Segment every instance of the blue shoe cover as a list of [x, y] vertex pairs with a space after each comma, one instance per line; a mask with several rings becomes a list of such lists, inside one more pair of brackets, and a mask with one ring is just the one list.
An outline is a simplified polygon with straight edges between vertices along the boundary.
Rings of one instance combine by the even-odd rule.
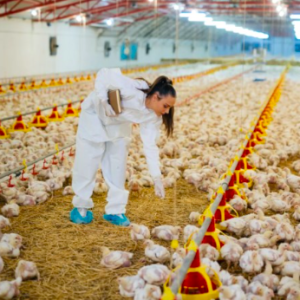
[[120, 226], [128, 226], [130, 225], [130, 221], [129, 220], [125, 215], [126, 214], [118, 215], [108, 214], [104, 214], [103, 216], [104, 220], [105, 220], [115, 225]]
[[70, 213], [70, 219], [73, 223], [80, 224], [87, 224], [92, 222], [93, 218], [93, 213], [91, 211], [87, 211], [87, 213], [85, 217], [82, 217], [77, 208], [74, 208]]

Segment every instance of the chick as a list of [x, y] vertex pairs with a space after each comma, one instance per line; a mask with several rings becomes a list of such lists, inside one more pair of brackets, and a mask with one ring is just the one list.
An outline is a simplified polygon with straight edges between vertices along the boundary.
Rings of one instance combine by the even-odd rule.
[[102, 265], [108, 268], [112, 269], [116, 269], [122, 267], [129, 267], [131, 264], [130, 258], [131, 260], [133, 256], [133, 254], [129, 252], [119, 251], [110, 251], [109, 248], [105, 247], [101, 247], [101, 248], [103, 255], [101, 262]]
[[170, 252], [164, 247], [160, 245], [155, 244], [154, 242], [150, 240], [146, 240], [144, 243], [145, 246], [146, 244], [145, 253], [146, 257], [150, 258], [152, 261], [157, 262], [163, 263], [169, 261], [170, 259]]

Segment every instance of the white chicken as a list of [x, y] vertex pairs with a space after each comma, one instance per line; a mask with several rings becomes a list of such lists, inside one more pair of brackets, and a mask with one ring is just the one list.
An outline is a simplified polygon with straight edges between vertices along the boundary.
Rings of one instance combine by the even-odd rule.
[[182, 231], [181, 227], [177, 226], [165, 225], [161, 225], [163, 226], [154, 227], [156, 228], [152, 229], [151, 233], [153, 236], [166, 241], [178, 240], [179, 238], [180, 232], [182, 232]]
[[183, 232], [184, 236], [184, 241], [186, 242], [190, 237], [191, 236], [198, 231], [199, 231], [199, 227], [192, 225], [186, 225], [184, 228]]
[[37, 267], [35, 263], [33, 262], [22, 260], [20, 260], [15, 271], [15, 277], [18, 278], [18, 277], [22, 278], [22, 281], [33, 279], [41, 280], [40, 279], [40, 275]]
[[17, 217], [19, 215], [20, 211], [19, 205], [11, 201], [9, 204], [4, 205], [1, 209], [2, 214], [6, 217], [8, 218], [13, 217]]
[[140, 289], [137, 289], [134, 298], [134, 300], [159, 300], [161, 297], [161, 291], [159, 287], [154, 285], [146, 284], [144, 288]]
[[133, 253], [121, 251], [110, 251], [109, 248], [105, 247], [101, 247], [101, 248], [103, 255], [101, 262], [102, 265], [108, 268], [112, 269], [116, 269], [122, 267], [129, 267], [131, 264], [130, 258], [131, 260], [133, 256]]
[[218, 250], [210, 245], [211, 244], [201, 244], [199, 247], [200, 254], [201, 258], [207, 258], [213, 261], [214, 261], [218, 260], [220, 255]]
[[240, 218], [233, 218], [228, 220], [227, 220], [220, 223], [220, 226], [226, 228], [227, 231], [230, 232], [231, 232], [239, 236], [243, 233], [244, 230], [246, 225], [246, 221], [244, 219]]
[[235, 284], [236, 285], [225, 286], [221, 286], [219, 289], [219, 299], [222, 300], [246, 300], [246, 296], [244, 292], [239, 285]]
[[172, 265], [174, 268], [182, 264], [183, 260], [186, 255], [186, 250], [183, 248], [178, 247], [174, 253], [172, 255]]
[[142, 268], [138, 271], [138, 275], [145, 281], [150, 284], [156, 285], [160, 285], [164, 283], [170, 274], [170, 270], [165, 266], [160, 264], [155, 264], [147, 266], [146, 266]]
[[1, 215], [0, 216], [0, 230], [1, 230], [8, 226], [11, 226], [9, 219]]
[[143, 289], [145, 286], [145, 281], [137, 275], [133, 276], [131, 276], [119, 277], [117, 280], [119, 285], [119, 289], [121, 296], [126, 297], [134, 297], [135, 293], [137, 289]]
[[1, 238], [1, 242], [8, 243], [14, 248], [21, 248], [22, 246], [22, 241], [23, 239], [21, 235], [13, 233], [9, 233], [11, 234], [3, 234], [3, 236]]
[[230, 243], [226, 243], [221, 249], [220, 254], [221, 252], [221, 256], [227, 263], [227, 269], [229, 269], [232, 262], [236, 267], [243, 253], [243, 249], [239, 244], [232, 242], [228, 242]]
[[150, 233], [149, 228], [143, 225], [139, 225], [134, 223], [131, 223], [129, 227], [131, 229], [130, 233], [131, 237], [131, 239], [135, 241], [139, 240], [143, 240], [151, 238], [150, 237]]
[[18, 257], [20, 254], [20, 249], [18, 248], [14, 248], [11, 244], [7, 242], [2, 242], [1, 240], [0, 245], [0, 256], [3, 257]]
[[160, 245], [156, 244], [152, 241], [150, 240], [146, 240], [144, 243], [145, 246], [146, 244], [145, 252], [145, 256], [151, 259], [152, 261], [157, 262], [163, 263], [169, 261], [170, 259], [170, 252], [164, 247]]
[[20, 293], [19, 288], [22, 282], [22, 280], [20, 277], [15, 280], [11, 281], [4, 281], [0, 282], [0, 298], [3, 299], [12, 299], [12, 298], [20, 295]]
[[249, 273], [257, 273], [261, 271], [263, 267], [264, 264], [262, 256], [260, 255], [258, 251], [254, 251], [248, 250], [241, 256], [239, 263], [244, 272]]
[[266, 261], [266, 268], [264, 272], [258, 275], [253, 278], [253, 282], [257, 281], [261, 283], [262, 285], [267, 287], [275, 291], [277, 290], [279, 283], [279, 279], [277, 275], [272, 274], [272, 267], [270, 263], [271, 262]]
[[198, 222], [199, 218], [200, 218], [201, 214], [197, 212], [191, 212], [189, 218], [190, 221], [193, 222]]

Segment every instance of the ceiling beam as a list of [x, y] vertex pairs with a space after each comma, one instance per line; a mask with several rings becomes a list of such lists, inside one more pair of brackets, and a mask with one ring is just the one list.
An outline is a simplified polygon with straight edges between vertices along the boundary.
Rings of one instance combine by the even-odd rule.
[[[36, 4], [31, 4], [18, 9], [14, 9], [14, 10], [10, 8], [3, 13], [0, 13], [0, 17], [6, 17], [15, 14], [20, 13], [25, 11], [48, 6], [58, 4], [56, 3], [67, 1], [65, 0], [45, 0], [43, 1], [34, 3]], [[19, 1], [15, 1], [13, 2], [17, 2]]]

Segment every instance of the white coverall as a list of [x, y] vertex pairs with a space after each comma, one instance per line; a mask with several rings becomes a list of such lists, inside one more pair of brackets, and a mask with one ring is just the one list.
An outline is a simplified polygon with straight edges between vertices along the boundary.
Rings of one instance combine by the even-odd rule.
[[[157, 116], [153, 111], [146, 108], [145, 104], [146, 94], [139, 89], [148, 89], [147, 83], [142, 80], [135, 80], [121, 74], [120, 69], [102, 69], [98, 72], [95, 84], [95, 88], [83, 102], [81, 106], [82, 110], [80, 115], [76, 143], [76, 155], [73, 170], [73, 180], [72, 185], [75, 195], [72, 202], [74, 206], [89, 209], [94, 206], [93, 202], [91, 198], [95, 184], [96, 173], [101, 162], [103, 176], [108, 186], [107, 203], [105, 210], [106, 214], [121, 214], [125, 213], [125, 208], [128, 201], [129, 192], [124, 188], [126, 172], [126, 163], [131, 132], [131, 124], [136, 123], [140, 124], [140, 135], [143, 142], [144, 150], [150, 174], [153, 177], [161, 176], [159, 161], [159, 152], [156, 142], [162, 122], [162, 118]], [[106, 116], [102, 102], [107, 100], [108, 96], [108, 90], [114, 90], [119, 88], [121, 95], [122, 113], [114, 117], [110, 117]]]

